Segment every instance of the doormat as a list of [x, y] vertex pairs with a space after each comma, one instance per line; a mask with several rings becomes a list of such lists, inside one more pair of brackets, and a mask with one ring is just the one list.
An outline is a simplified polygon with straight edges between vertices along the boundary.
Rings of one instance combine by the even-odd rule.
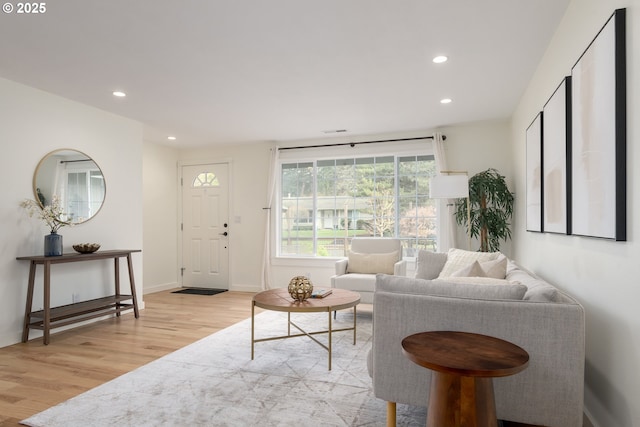
[[186, 288], [176, 291], [171, 292], [174, 293], [184, 294], [205, 295], [214, 295], [228, 291], [225, 289], [220, 289], [190, 288]]

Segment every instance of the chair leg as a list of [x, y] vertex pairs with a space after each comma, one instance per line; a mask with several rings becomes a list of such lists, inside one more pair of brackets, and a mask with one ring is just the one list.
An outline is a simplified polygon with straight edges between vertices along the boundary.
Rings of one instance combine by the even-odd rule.
[[389, 427], [396, 427], [396, 402], [387, 402], [387, 421], [386, 426]]

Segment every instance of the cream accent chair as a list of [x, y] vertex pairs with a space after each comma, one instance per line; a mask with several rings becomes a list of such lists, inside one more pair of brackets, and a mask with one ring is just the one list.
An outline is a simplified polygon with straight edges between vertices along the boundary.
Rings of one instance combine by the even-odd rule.
[[335, 275], [331, 277], [331, 287], [354, 291], [360, 294], [362, 303], [372, 304], [377, 272], [399, 276], [406, 276], [406, 261], [402, 259], [402, 249], [401, 240], [392, 238], [357, 237], [352, 239], [348, 257], [337, 261], [335, 265]]

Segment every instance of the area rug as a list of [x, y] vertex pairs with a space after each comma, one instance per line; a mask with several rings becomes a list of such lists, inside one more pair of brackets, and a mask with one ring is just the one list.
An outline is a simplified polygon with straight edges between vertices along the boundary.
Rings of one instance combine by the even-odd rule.
[[[357, 313], [357, 345], [353, 345], [353, 332], [338, 332], [333, 334], [332, 370], [328, 371], [327, 351], [306, 337], [255, 343], [255, 359], [251, 360], [251, 319], [243, 321], [20, 422], [31, 427], [110, 426], [352, 426], [385, 426], [386, 403], [374, 397], [366, 365], [366, 355], [371, 346], [371, 313]], [[256, 316], [256, 339], [286, 334], [286, 313], [265, 312]], [[426, 409], [398, 404], [398, 426], [424, 426], [426, 418]], [[326, 328], [327, 315], [294, 313], [291, 318], [302, 327], [317, 330]], [[347, 327], [353, 324], [353, 312], [339, 312], [333, 328]], [[327, 338], [323, 335], [315, 335], [320, 341]]]
[[226, 292], [228, 291], [225, 289], [216, 289], [194, 288], [186, 288], [181, 290], [170, 292], [173, 293], [182, 294], [205, 295], [214, 295]]

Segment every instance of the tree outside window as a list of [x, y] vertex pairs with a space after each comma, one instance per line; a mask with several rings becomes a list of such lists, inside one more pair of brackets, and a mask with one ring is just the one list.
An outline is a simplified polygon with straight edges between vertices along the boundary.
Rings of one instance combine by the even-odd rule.
[[358, 236], [397, 237], [403, 240], [406, 256], [414, 256], [416, 251], [422, 248], [435, 249], [436, 206], [428, 197], [429, 179], [436, 172], [433, 156], [383, 156], [374, 157], [335, 159], [283, 164], [281, 171], [280, 206], [281, 210], [279, 254], [286, 256], [343, 256], [351, 238]]

